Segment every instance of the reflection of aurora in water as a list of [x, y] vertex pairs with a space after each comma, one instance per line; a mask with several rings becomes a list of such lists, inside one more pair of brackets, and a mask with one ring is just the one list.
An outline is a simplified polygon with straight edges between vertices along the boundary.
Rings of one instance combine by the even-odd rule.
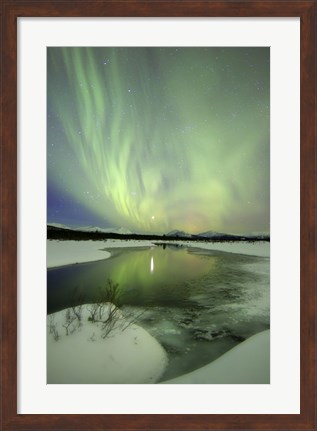
[[206, 258], [189, 253], [186, 249], [162, 250], [159, 246], [152, 249], [145, 248], [111, 249], [112, 258], [102, 261], [48, 270], [48, 302], [49, 310], [54, 311], [73, 305], [80, 297], [84, 301], [93, 302], [98, 300], [101, 290], [106, 284], [109, 278], [119, 285], [121, 300], [123, 304], [147, 304], [148, 302], [161, 303], [177, 301], [181, 307], [185, 304], [181, 303], [189, 294], [188, 283], [202, 276], [216, 267], [217, 256]]
[[232, 48], [48, 48], [48, 221], [76, 224], [97, 224], [105, 226], [121, 226], [138, 231], [165, 232], [175, 228], [195, 232], [213, 229], [230, 232], [268, 231], [269, 215], [269, 48]]
[[235, 301], [238, 287], [247, 283], [256, 284], [261, 288], [261, 281], [259, 277], [255, 277], [249, 270], [245, 271], [243, 265], [252, 262], [257, 262], [264, 259], [255, 257], [195, 249], [190, 251], [185, 248], [171, 247], [164, 249], [160, 247], [148, 248], [135, 248], [111, 249], [111, 258], [99, 261], [50, 269], [48, 271], [48, 314], [84, 302], [92, 303], [98, 301], [108, 279], [119, 285], [120, 299], [120, 304], [127, 305], [147, 306], [174, 305], [182, 308], [193, 305], [200, 296], [207, 294], [204, 305], [211, 305], [214, 300], [215, 289], [219, 288], [221, 292], [219, 302], [222, 306], [226, 302], [225, 297], [230, 301]]

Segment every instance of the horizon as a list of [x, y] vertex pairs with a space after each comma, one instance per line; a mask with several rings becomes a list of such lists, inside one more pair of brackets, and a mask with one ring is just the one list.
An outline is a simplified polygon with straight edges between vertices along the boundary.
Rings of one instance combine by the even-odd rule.
[[206, 233], [211, 233], [229, 235], [238, 235], [245, 236], [254, 234], [265, 235], [270, 235], [270, 231], [244, 232], [237, 233], [227, 232], [221, 232], [210, 229], [209, 230], [196, 233], [189, 232], [176, 229], [166, 232], [144, 232], [132, 231], [129, 229], [122, 226], [120, 227], [104, 227], [93, 225], [87, 225], [73, 226], [62, 223], [56, 222], [51, 222], [47, 221], [47, 226], [58, 227], [63, 227], [72, 230], [89, 229], [87, 228], [95, 229], [106, 230], [110, 233], [116, 233], [115, 231], [121, 230], [125, 230], [127, 234], [146, 235], [167, 235], [171, 233], [176, 232], [187, 234], [195, 236], [196, 235], [200, 235]]
[[47, 73], [47, 218], [50, 222], [79, 227], [94, 226], [103, 229], [123, 227], [135, 233], [164, 234], [177, 230], [192, 234], [210, 231], [243, 235], [256, 232], [270, 232], [270, 143], [269, 138], [270, 48], [176, 48], [108, 48], [48, 48]]

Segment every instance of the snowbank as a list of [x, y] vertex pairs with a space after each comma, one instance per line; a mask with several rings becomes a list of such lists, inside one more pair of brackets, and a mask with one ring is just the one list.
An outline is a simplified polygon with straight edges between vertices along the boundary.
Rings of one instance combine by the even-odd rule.
[[150, 241], [125, 241], [119, 240], [97, 241], [69, 241], [47, 240], [47, 268], [56, 267], [71, 264], [88, 262], [102, 260], [110, 257], [110, 252], [103, 250], [106, 248], [127, 247], [148, 246], [154, 246]]
[[178, 243], [190, 247], [195, 247], [203, 249], [220, 251], [247, 255], [263, 257], [270, 257], [270, 243], [268, 242], [234, 242], [216, 242], [212, 243], [206, 242], [190, 242], [182, 241]]
[[105, 247], [105, 241], [85, 241], [84, 243], [79, 241], [67, 241], [47, 240], [47, 267], [50, 268], [70, 264], [87, 262], [100, 260], [110, 257], [110, 253], [100, 249]]
[[122, 330], [128, 323], [122, 316], [113, 330], [106, 338], [101, 338], [104, 333], [101, 324], [88, 321], [90, 314], [87, 307], [92, 305], [83, 305], [81, 316], [81, 327], [76, 319], [67, 327], [67, 323], [73, 318], [71, 308], [67, 319], [65, 310], [47, 316], [47, 383], [52, 384], [60, 383], [65, 384], [85, 383], [89, 384], [114, 383], [155, 383], [163, 373], [167, 364], [167, 354], [160, 344], [147, 332], [138, 326], [133, 324]]
[[[104, 249], [131, 247], [151, 247], [155, 246], [151, 241], [143, 240], [118, 240], [96, 241], [67, 241], [47, 240], [47, 268], [56, 267], [71, 264], [95, 261], [105, 259], [110, 257], [110, 253]], [[200, 248], [210, 250], [217, 250], [226, 252], [265, 257], [269, 257], [270, 253], [270, 244], [266, 242], [244, 243], [218, 243], [196, 242], [177, 241], [169, 240], [168, 243], [173, 243], [188, 247]]]
[[224, 354], [219, 358], [211, 363], [197, 370], [174, 379], [162, 382], [165, 384], [254, 384], [270, 384], [270, 331], [268, 330], [251, 337]]

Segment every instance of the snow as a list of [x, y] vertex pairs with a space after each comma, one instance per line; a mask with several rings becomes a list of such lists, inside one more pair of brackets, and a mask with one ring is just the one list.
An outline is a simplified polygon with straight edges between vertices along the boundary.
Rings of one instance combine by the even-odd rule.
[[270, 384], [270, 331], [266, 330], [251, 337], [227, 352], [216, 360], [205, 366], [199, 369], [171, 380], [161, 382], [165, 384]]
[[[120, 383], [130, 384], [137, 383], [155, 383], [163, 373], [167, 364], [167, 354], [160, 344], [147, 332], [142, 328], [132, 323], [125, 329], [128, 323], [121, 314], [114, 329], [106, 338], [102, 338], [103, 331], [100, 323], [93, 323], [87, 320], [90, 314], [87, 308], [90, 304], [85, 304], [82, 310], [81, 327], [76, 319], [69, 327], [67, 336], [65, 327], [66, 319], [66, 310], [52, 314], [47, 317], [47, 384], [70, 384], [79, 383], [83, 384]], [[57, 341], [52, 330], [54, 326], [57, 336]]]
[[63, 241], [49, 240], [47, 243], [47, 267], [50, 268], [71, 264], [95, 261], [110, 257], [110, 253], [100, 249], [105, 247], [104, 241], [87, 241], [83, 242], [77, 241]]
[[96, 241], [69, 241], [47, 240], [47, 268], [51, 268], [71, 264], [96, 261], [109, 258], [111, 254], [104, 248], [128, 247], [145, 246], [154, 246], [150, 241], [124, 241], [120, 240]]
[[181, 241], [177, 243], [179, 243], [184, 246], [192, 247], [210, 250], [214, 250], [232, 253], [235, 253], [247, 255], [265, 257], [270, 257], [270, 242], [255, 241], [257, 242], [213, 242], [199, 242]]

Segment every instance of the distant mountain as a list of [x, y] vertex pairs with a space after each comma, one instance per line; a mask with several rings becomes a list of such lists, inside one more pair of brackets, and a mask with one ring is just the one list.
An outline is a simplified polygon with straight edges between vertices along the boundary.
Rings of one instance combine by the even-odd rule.
[[168, 237], [187, 238], [197, 239], [202, 238], [202, 239], [228, 240], [269, 240], [270, 236], [269, 234], [261, 232], [256, 232], [241, 234], [228, 233], [213, 231], [212, 230], [195, 234], [190, 234], [186, 232], [177, 229], [169, 232], [164, 236]]
[[138, 233], [132, 232], [128, 229], [122, 227], [118, 228], [101, 228], [97, 226], [85, 226], [77, 228], [73, 228], [60, 223], [48, 223], [47, 227], [50, 232], [50, 237], [55, 238], [63, 237], [64, 238], [68, 238], [71, 236], [75, 238], [81, 237], [85, 238], [90, 235], [101, 237], [111, 238], [113, 233], [114, 237], [118, 237], [127, 235], [130, 239], [130, 236], [137, 237], [161, 238], [180, 239], [178, 240], [186, 239], [193, 241], [200, 241], [198, 240], [211, 241], [270, 241], [270, 235], [262, 232], [254, 232], [246, 234], [239, 234], [225, 233], [213, 231], [208, 231], [197, 234], [192, 234], [176, 229], [171, 231], [164, 235], [152, 233]]
[[200, 233], [194, 236], [197, 236], [207, 238], [216, 238], [225, 236], [229, 235], [230, 236], [237, 236], [233, 234], [227, 234], [219, 232], [212, 231], [208, 231], [206, 232]]
[[121, 234], [132, 234], [134, 233], [130, 231], [130, 230], [123, 227], [118, 228], [112, 229], [110, 228], [109, 227], [108, 232], [118, 233]]
[[47, 226], [50, 227], [61, 229], [65, 229], [70, 230], [81, 232], [91, 232], [110, 233], [125, 234], [129, 235], [130, 234], [134, 234], [129, 230], [127, 229], [122, 227], [118, 228], [101, 228], [97, 226], [84, 226], [75, 228], [67, 226], [63, 224], [57, 223], [48, 223]]
[[118, 228], [102, 228], [95, 226], [86, 226], [84, 227], [77, 228], [74, 230], [84, 232], [97, 232], [108, 233], [127, 234], [131, 234], [133, 233], [129, 230], [122, 227]]
[[74, 228], [74, 230], [84, 232], [97, 232], [95, 231], [101, 232], [102, 230], [102, 229], [96, 226], [84, 226], [80, 227]]
[[177, 230], [174, 230], [170, 231], [170, 232], [166, 234], [166, 236], [171, 237], [192, 237], [192, 235], [183, 231]]
[[108, 230], [106, 229], [101, 228], [97, 226], [82, 226], [84, 227], [79, 227], [74, 229], [74, 230], [82, 232], [108, 232]]
[[55, 228], [64, 229], [73, 229], [71, 228], [70, 227], [63, 224], [57, 223], [48, 223], [47, 226], [50, 226]]
[[270, 238], [270, 234], [269, 233], [257, 232], [251, 232], [253, 233], [241, 234], [240, 236], [250, 239], [255, 239], [259, 240], [261, 239], [266, 240]]
[[236, 240], [269, 240], [270, 236], [269, 234], [256, 232], [252, 233], [241, 234], [223, 233], [212, 231], [208, 231], [195, 235], [195, 238], [204, 238], [209, 239]]

